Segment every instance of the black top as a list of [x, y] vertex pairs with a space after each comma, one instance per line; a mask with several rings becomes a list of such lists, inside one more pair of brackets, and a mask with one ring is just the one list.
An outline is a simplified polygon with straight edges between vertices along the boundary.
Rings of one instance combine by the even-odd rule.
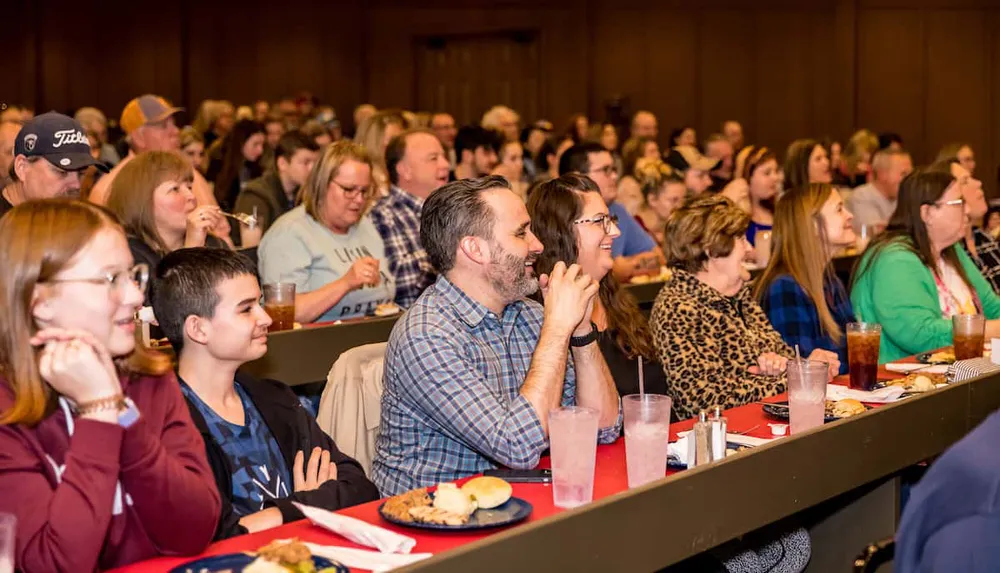
[[[629, 358], [616, 342], [614, 336], [614, 331], [606, 330], [599, 333], [598, 344], [614, 380], [620, 396], [639, 393], [637, 358]], [[667, 395], [666, 375], [661, 364], [654, 359], [643, 358], [644, 391], [648, 393]]]
[[[247, 392], [276, 441], [290, 471], [293, 469], [296, 452], [303, 451], [306, 464], [314, 446], [329, 451], [331, 462], [336, 464], [337, 479], [328, 481], [315, 490], [296, 492], [286, 498], [267, 501], [266, 505], [279, 508], [284, 523], [304, 519], [302, 513], [291, 504], [295, 502], [328, 510], [336, 510], [378, 499], [379, 495], [377, 488], [365, 475], [364, 471], [357, 461], [339, 451], [332, 439], [324, 433], [287, 385], [273, 380], [258, 380], [244, 373], [237, 373], [236, 380]], [[207, 458], [213, 472], [222, 501], [221, 517], [217, 528], [215, 540], [223, 539], [247, 533], [246, 529], [238, 523], [240, 518], [232, 509], [232, 470], [227, 457], [220, 445], [214, 440], [203, 417], [195, 404], [188, 401], [190, 414], [205, 443]]]
[[9, 211], [12, 210], [14, 206], [4, 197], [2, 193], [0, 193], [0, 218]]
[[[262, 176], [248, 182], [242, 189], [236, 199], [234, 209], [234, 213], [252, 214], [255, 206], [257, 210], [258, 224], [263, 232], [267, 231], [277, 218], [294, 208], [294, 192], [292, 195], [293, 199], [289, 199], [285, 191], [279, 176], [275, 171], [269, 171]], [[238, 231], [238, 224], [233, 227]]]

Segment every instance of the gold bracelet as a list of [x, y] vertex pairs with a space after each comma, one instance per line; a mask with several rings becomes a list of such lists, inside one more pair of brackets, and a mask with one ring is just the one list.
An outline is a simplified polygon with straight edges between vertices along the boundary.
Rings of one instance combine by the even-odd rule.
[[118, 394], [113, 396], [99, 399], [77, 405], [75, 409], [78, 415], [85, 415], [103, 411], [114, 410], [118, 411], [127, 408], [124, 394]]

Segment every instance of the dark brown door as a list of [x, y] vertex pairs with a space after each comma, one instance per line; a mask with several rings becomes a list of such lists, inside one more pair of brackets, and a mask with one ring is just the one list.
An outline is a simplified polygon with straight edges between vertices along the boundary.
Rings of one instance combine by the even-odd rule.
[[500, 104], [509, 106], [526, 118], [537, 118], [539, 103], [539, 64], [537, 36], [532, 33], [516, 32], [512, 33], [467, 36], [420, 38], [415, 48], [416, 68], [417, 110], [425, 111], [446, 110], [453, 114], [459, 125], [479, 122], [483, 113], [492, 106]]

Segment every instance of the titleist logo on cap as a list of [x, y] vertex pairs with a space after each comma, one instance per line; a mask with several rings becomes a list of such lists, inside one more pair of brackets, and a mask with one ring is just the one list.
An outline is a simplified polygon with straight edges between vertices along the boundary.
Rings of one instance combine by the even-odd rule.
[[81, 143], [89, 145], [89, 140], [83, 133], [77, 130], [62, 130], [54, 133], [54, 141], [52, 147], [54, 148], [58, 148], [64, 145], [68, 145], [76, 143]]

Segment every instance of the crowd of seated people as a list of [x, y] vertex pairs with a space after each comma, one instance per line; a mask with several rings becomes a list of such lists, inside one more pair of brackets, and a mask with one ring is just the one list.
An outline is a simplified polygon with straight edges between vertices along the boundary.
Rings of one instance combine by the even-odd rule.
[[[0, 339], [0, 486], [0, 510], [18, 516], [17, 565], [26, 570], [95, 570], [162, 555], [196, 554], [213, 540], [269, 528], [303, 517], [292, 501], [333, 510], [496, 468], [533, 468], [548, 446], [547, 411], [562, 405], [585, 405], [600, 412], [599, 443], [616, 441], [622, 432], [621, 396], [637, 393], [640, 367], [647, 392], [671, 396], [674, 419], [689, 419], [705, 409], [743, 405], [785, 392], [787, 363], [796, 353], [826, 363], [832, 377], [847, 372], [846, 324], [862, 320], [882, 324], [881, 363], [948, 345], [955, 314], [985, 314], [987, 338], [1000, 335], [1000, 218], [987, 205], [969, 144], [948, 145], [933, 165], [916, 168], [898, 136], [859, 130], [842, 149], [817, 137], [795, 140], [784, 152], [748, 142], [740, 123], [729, 119], [701, 142], [690, 125], [673, 129], [663, 149], [656, 115], [638, 110], [626, 130], [576, 114], [558, 131], [544, 118], [524, 125], [516, 110], [496, 105], [473, 124], [457, 125], [453, 115], [359, 106], [353, 113], [354, 133], [348, 137], [334, 110], [309, 97], [238, 107], [227, 101], [205, 101], [191, 126], [179, 125], [184, 111], [148, 93], [131, 100], [120, 113], [121, 141], [115, 141], [102, 111], [83, 107], [74, 116], [9, 109], [0, 118], [0, 294], [7, 323]], [[379, 431], [370, 476], [325, 434], [287, 385], [243, 374], [241, 366], [266, 354], [269, 317], [260, 304], [262, 283], [295, 284], [295, 321], [305, 324], [364, 318], [389, 301], [405, 310], [388, 339]], [[177, 356], [176, 365], [136, 341], [134, 315], [148, 305]], [[625, 286], [632, 279], [666, 276], [648, 318]], [[809, 548], [790, 549], [805, 531], [773, 535], [792, 559], [776, 570], [800, 571]], [[833, 270], [836, 255], [860, 247], [857, 266], [848, 285]], [[770, 254], [760, 258], [753, 245], [767, 235]], [[156, 518], [165, 513], [185, 521], [181, 529]], [[81, 519], [94, 526], [69, 533]]]

